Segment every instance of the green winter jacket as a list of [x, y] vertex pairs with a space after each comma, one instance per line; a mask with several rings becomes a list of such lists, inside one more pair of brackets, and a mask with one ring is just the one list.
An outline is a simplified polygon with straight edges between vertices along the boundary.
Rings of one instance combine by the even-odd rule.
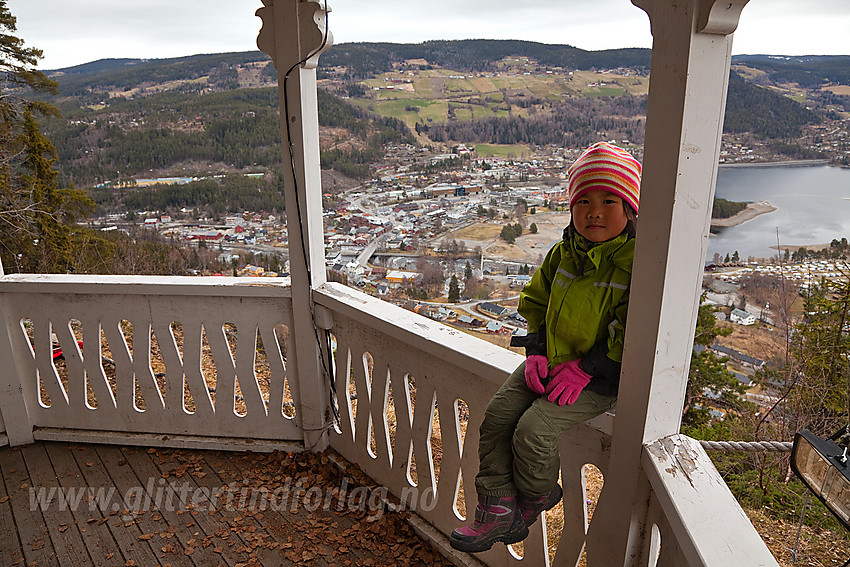
[[588, 242], [570, 226], [564, 232], [564, 239], [551, 248], [540, 267], [520, 294], [518, 312], [527, 319], [529, 336], [525, 344], [528, 354], [547, 354], [550, 368], [565, 361], [581, 358], [580, 367], [593, 377], [586, 389], [607, 395], [616, 395], [618, 388], [631, 275], [634, 253], [634, 238], [624, 233], [608, 241], [597, 243]]

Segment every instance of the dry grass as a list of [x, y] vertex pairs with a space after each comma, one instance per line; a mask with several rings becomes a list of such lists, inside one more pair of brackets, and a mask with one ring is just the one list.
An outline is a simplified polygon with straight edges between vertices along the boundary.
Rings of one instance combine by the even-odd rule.
[[798, 528], [797, 524], [769, 517], [761, 510], [746, 509], [745, 511], [758, 532], [778, 562], [783, 567], [823, 567], [838, 566], [850, 558], [850, 542], [846, 534], [840, 534], [825, 530], [819, 530], [803, 525], [797, 552], [796, 562], [794, 562], [794, 551]]
[[822, 88], [822, 90], [826, 90], [838, 95], [850, 96], [850, 86], [846, 85], [831, 85]]
[[716, 340], [719, 345], [730, 347], [766, 361], [783, 361], [785, 354], [785, 333], [778, 328], [765, 326], [759, 324], [747, 326], [723, 322], [717, 322], [718, 327], [732, 328], [732, 334], [726, 337], [718, 336]]
[[494, 222], [479, 222], [451, 233], [446, 237], [458, 240], [473, 240], [475, 241], [490, 240], [498, 237], [504, 225]]

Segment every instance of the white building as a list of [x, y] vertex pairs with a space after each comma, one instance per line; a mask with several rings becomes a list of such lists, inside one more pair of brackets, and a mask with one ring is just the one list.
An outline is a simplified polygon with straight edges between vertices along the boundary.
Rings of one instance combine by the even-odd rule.
[[756, 320], [755, 316], [745, 311], [735, 308], [731, 313], [729, 318], [731, 322], [743, 325], [751, 325], [755, 324]]

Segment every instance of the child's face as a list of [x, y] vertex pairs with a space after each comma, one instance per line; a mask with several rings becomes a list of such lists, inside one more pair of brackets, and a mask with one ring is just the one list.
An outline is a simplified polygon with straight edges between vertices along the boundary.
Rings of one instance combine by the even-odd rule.
[[622, 198], [605, 190], [590, 190], [582, 195], [573, 205], [571, 210], [573, 222], [576, 230], [587, 240], [593, 242], [602, 242], [617, 237], [624, 229], [628, 221], [625, 211]]

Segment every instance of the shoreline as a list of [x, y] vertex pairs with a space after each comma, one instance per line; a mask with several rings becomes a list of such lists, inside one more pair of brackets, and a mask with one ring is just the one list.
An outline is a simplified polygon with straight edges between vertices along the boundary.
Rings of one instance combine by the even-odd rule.
[[772, 249], [783, 251], [787, 250], [793, 252], [797, 251], [804, 248], [811, 252], [816, 252], [824, 250], [830, 248], [831, 243], [824, 244], [795, 245], [787, 245], [783, 244], [779, 245], [772, 245], [768, 247]]
[[746, 208], [735, 215], [727, 218], [717, 219], [711, 219], [710, 227], [723, 229], [740, 225], [761, 215], [775, 211], [777, 209], [766, 201], [760, 201], [755, 203], [749, 203]]
[[764, 168], [787, 167], [809, 167], [826, 165], [830, 165], [831, 160], [827, 159], [814, 159], [812, 160], [793, 160], [781, 161], [761, 162], [731, 163], [720, 163], [719, 168]]

